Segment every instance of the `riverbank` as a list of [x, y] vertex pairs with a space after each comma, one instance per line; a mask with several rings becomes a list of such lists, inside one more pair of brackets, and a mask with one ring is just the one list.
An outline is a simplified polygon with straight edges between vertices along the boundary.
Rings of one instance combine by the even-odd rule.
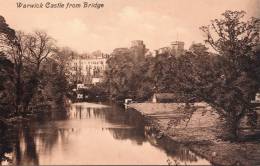
[[218, 139], [218, 136], [221, 131], [221, 123], [218, 119], [216, 114], [212, 113], [211, 108], [205, 103], [195, 105], [195, 112], [191, 111], [187, 111], [184, 104], [168, 103], [134, 103], [129, 105], [129, 109], [133, 109], [141, 113], [149, 123], [149, 130], [153, 130], [156, 134], [157, 140], [164, 136], [168, 136], [173, 140], [185, 145], [195, 153], [203, 157], [208, 160], [215, 165], [260, 165], [260, 143], [259, 139], [254, 141], [246, 142], [231, 142], [225, 141]]

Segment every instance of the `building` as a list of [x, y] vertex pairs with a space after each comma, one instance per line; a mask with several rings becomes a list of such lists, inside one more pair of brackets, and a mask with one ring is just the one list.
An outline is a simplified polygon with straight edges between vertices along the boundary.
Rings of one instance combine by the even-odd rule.
[[108, 54], [104, 54], [99, 51], [96, 51], [89, 55], [87, 55], [83, 57], [82, 56], [74, 59], [71, 62], [71, 67], [72, 71], [71, 71], [73, 79], [73, 81], [77, 83], [90, 84], [95, 84], [99, 82], [102, 82], [104, 75], [104, 71], [105, 71], [107, 67], [107, 63], [106, 63], [109, 56]]
[[163, 48], [159, 48], [157, 51], [157, 55], [160, 54], [167, 54], [171, 53], [171, 48], [169, 47], [161, 47]]
[[134, 40], [132, 41], [131, 42], [131, 47], [138, 47], [145, 48], [144, 42], [141, 40]]
[[132, 52], [136, 61], [143, 59], [144, 59], [145, 55], [148, 50], [147, 50], [145, 45], [143, 41], [141, 40], [133, 40], [135, 41], [131, 41], [131, 46], [130, 48], [131, 54]]
[[152, 97], [152, 102], [155, 103], [165, 103], [176, 102], [176, 98], [175, 94], [171, 93], [155, 93]]
[[171, 52], [173, 55], [178, 56], [182, 55], [184, 52], [184, 42], [178, 41], [173, 41], [175, 42], [171, 42]]
[[131, 41], [131, 46], [129, 48], [125, 47], [119, 48], [115, 48], [111, 54], [112, 56], [117, 55], [130, 55], [135, 59], [133, 60], [138, 61], [144, 59], [147, 54], [148, 56], [148, 49], [146, 49], [146, 47], [143, 41], [141, 40], [133, 40], [135, 41]]
[[175, 42], [171, 42], [170, 46], [160, 48], [157, 50], [155, 50], [155, 56], [158, 55], [164, 55], [162, 54], [170, 55], [168, 54], [172, 55], [179, 56], [183, 54], [184, 52], [184, 45], [185, 43], [181, 41], [173, 41]]

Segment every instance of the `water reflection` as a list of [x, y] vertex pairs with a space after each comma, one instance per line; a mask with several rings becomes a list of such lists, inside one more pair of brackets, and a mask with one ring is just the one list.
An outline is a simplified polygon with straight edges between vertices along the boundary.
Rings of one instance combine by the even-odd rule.
[[67, 110], [59, 111], [55, 111], [48, 113], [43, 113], [38, 116], [35, 121], [22, 124], [14, 129], [2, 130], [4, 137], [1, 137], [0, 144], [0, 159], [2, 164], [12, 163], [16, 165], [63, 164], [166, 164], [169, 158], [173, 161], [177, 160], [181, 163], [192, 164], [208, 164], [208, 162], [200, 158], [181, 145], [174, 143], [168, 138], [160, 139], [156, 141], [145, 132], [145, 124], [143, 119], [137, 112], [131, 111], [126, 111], [122, 108], [112, 104], [108, 105], [84, 103], [78, 103], [73, 105]]

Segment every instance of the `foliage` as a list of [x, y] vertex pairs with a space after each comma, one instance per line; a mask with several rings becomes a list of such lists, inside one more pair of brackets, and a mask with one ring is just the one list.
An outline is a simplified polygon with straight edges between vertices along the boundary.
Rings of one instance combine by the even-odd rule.
[[[9, 98], [16, 102], [9, 102], [14, 107], [11, 109], [6, 109], [4, 110], [10, 113], [15, 112], [19, 114], [22, 114], [27, 111], [29, 106], [36, 106], [39, 104], [48, 104], [48, 101], [57, 101], [61, 102], [63, 101], [68, 89], [68, 83], [69, 75], [68, 68], [70, 49], [58, 49], [55, 44], [55, 40], [50, 37], [46, 32], [36, 31], [32, 33], [16, 32], [7, 25], [4, 18], [1, 15], [0, 20], [0, 43], [1, 48], [0, 52], [5, 53], [5, 57], [9, 59], [12, 66], [9, 70], [6, 66], [1, 66], [5, 72], [7, 70], [14, 72], [8, 74], [8, 79], [12, 80], [9, 87], [4, 86], [4, 93], [12, 88], [12, 91], [8, 92], [11, 97]], [[3, 80], [6, 78], [6, 75], [3, 75]], [[4, 63], [9, 60], [3, 60]], [[3, 82], [3, 86], [7, 83]]]
[[14, 112], [11, 110], [14, 110], [14, 98], [15, 94], [14, 89], [14, 83], [13, 76], [14, 74], [13, 69], [13, 65], [1, 52], [0, 57], [0, 116], [8, 117]]
[[0, 16], [0, 100], [0, 116], [4, 116], [5, 117], [10, 116], [13, 112], [14, 108], [13, 108], [15, 103], [14, 102], [14, 82], [13, 78], [15, 74], [13, 71], [14, 67], [11, 61], [9, 61], [6, 57], [5, 51], [9, 48], [10, 41], [13, 41], [15, 38], [15, 31], [9, 27], [4, 18], [5, 17]]
[[147, 84], [149, 84], [149, 80], [147, 80], [144, 76], [146, 72], [149, 61], [145, 59], [140, 58], [137, 64], [135, 56], [133, 56], [133, 52], [129, 51], [124, 51], [126, 52], [121, 52], [115, 53], [111, 56], [107, 63], [108, 65], [108, 69], [106, 72], [106, 80], [107, 88], [112, 98], [116, 100], [121, 100], [125, 98], [132, 98], [140, 100], [142, 100], [147, 97], [147, 93], [149, 94], [150, 90], [151, 92], [151, 87]]
[[212, 56], [204, 51], [191, 52], [187, 52], [185, 56], [179, 58], [178, 66], [177, 83], [176, 89], [191, 95], [205, 101], [215, 108], [215, 109], [223, 119], [224, 118], [227, 123], [225, 129], [228, 129], [226, 137], [233, 139], [238, 138], [238, 130], [241, 119], [246, 115], [256, 115], [255, 111], [251, 108], [251, 102], [259, 88], [259, 76], [257, 76], [260, 68], [259, 61], [255, 49], [259, 41], [259, 29], [256, 28], [260, 20], [252, 17], [248, 22], [241, 21], [245, 13], [236, 11], [227, 11], [222, 14], [223, 19], [216, 19], [211, 22], [211, 25], [201, 27], [202, 31], [206, 34], [206, 38], [205, 42], [208, 43], [217, 51], [218, 55]]
[[10, 41], [16, 40], [15, 39], [15, 31], [11, 28], [9, 26], [6, 22], [3, 16], [0, 15], [0, 47], [1, 49], [5, 49], [6, 46], [7, 48], [10, 43]]

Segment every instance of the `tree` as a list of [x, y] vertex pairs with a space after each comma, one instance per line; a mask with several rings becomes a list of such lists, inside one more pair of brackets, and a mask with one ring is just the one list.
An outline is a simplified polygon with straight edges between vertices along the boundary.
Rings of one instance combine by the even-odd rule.
[[205, 54], [209, 54], [208, 49], [204, 44], [200, 43], [194, 43], [190, 46], [189, 51], [190, 51], [194, 54], [201, 54], [201, 53]]
[[[64, 104], [64, 97], [68, 94], [69, 84], [69, 80], [71, 76], [70, 73], [70, 60], [74, 57], [74, 53], [71, 49], [67, 48], [57, 48], [49, 59], [52, 61], [52, 65], [51, 70], [52, 71], [48, 72], [51, 78], [49, 78], [51, 84], [52, 96], [54, 97], [57, 104]], [[49, 65], [49, 64], [50, 63], [46, 64]]]
[[46, 32], [40, 31], [36, 31], [32, 34], [27, 34], [26, 41], [26, 56], [25, 57], [28, 62], [34, 65], [34, 70], [35, 68], [36, 72], [39, 72], [42, 61], [46, 60], [47, 57], [51, 55], [51, 54], [56, 48], [55, 44], [54, 43], [54, 39], [51, 38]]
[[[10, 116], [14, 111], [15, 100], [14, 81], [14, 74], [13, 65], [11, 61], [7, 59], [3, 53], [0, 53], [0, 117], [5, 117], [6, 118]], [[1, 118], [0, 119], [0, 128], [1, 126]]]
[[25, 41], [26, 37], [25, 33], [24, 33], [20, 31], [16, 32], [15, 40], [9, 42], [10, 49], [7, 52], [9, 58], [10, 58], [14, 65], [15, 75], [15, 83], [16, 101], [15, 105], [16, 107], [16, 112], [20, 112], [21, 104], [23, 93], [23, 83], [24, 85], [23, 78], [24, 65], [25, 61], [24, 59], [26, 48]]
[[113, 99], [117, 100], [121, 100], [126, 98], [130, 98], [134, 99], [141, 100], [147, 99], [147, 95], [150, 93], [149, 82], [146, 78], [145, 73], [148, 68], [149, 62], [144, 58], [140, 58], [137, 64], [135, 52], [128, 49], [118, 49], [113, 52], [111, 57], [107, 60], [108, 68], [105, 74], [105, 78], [108, 91]]
[[[13, 88], [13, 91], [9, 91], [10, 90], [8, 86], [7, 87], [4, 80], [1, 88], [7, 88], [2, 90], [2, 94], [14, 97], [15, 102], [11, 102], [17, 113], [21, 113], [24, 111], [28, 111], [27, 106], [41, 102], [41, 104], [47, 104], [45, 99], [48, 99], [57, 97], [59, 101], [64, 100], [64, 96], [67, 92], [69, 72], [68, 64], [73, 52], [68, 49], [56, 49], [55, 42], [46, 32], [36, 31], [33, 33], [26, 33], [18, 31], [17, 32], [9, 27], [4, 18], [0, 15], [0, 50], [1, 58], [5, 56], [6, 60], [1, 60], [1, 62], [6, 63], [10, 60], [13, 66], [7, 68], [11, 76], [7, 78], [13, 81], [15, 88], [10, 82], [10, 88]], [[3, 80], [8, 79], [6, 78], [7, 64], [0, 67], [3, 68]], [[45, 85], [49, 84], [53, 89], [53, 96], [46, 97], [50, 88]], [[10, 73], [10, 69], [13, 69], [13, 73]], [[7, 91], [11, 93], [7, 95]]]
[[121, 100], [128, 97], [132, 97], [131, 91], [132, 87], [131, 83], [132, 85], [133, 72], [132, 72], [134, 64], [130, 52], [125, 52], [119, 54], [115, 53], [109, 58], [107, 62], [108, 66], [108, 69], [105, 74], [106, 83], [108, 87], [108, 90], [112, 98], [116, 100]]
[[14, 41], [16, 36], [15, 35], [15, 31], [11, 28], [9, 26], [6, 22], [4, 17], [0, 15], [0, 44], [1, 52], [2, 52], [6, 50], [10, 43]]
[[54, 43], [54, 41], [47, 33], [39, 31], [36, 31], [32, 34], [27, 34], [25, 40], [25, 55], [24, 57], [26, 61], [25, 72], [26, 73], [25, 77], [27, 81], [25, 82], [23, 100], [23, 106], [24, 110], [26, 110], [30, 103], [33, 98], [33, 97], [36, 92], [41, 79], [43, 76], [41, 72], [41, 65], [44, 60], [45, 60], [52, 54], [56, 47]]
[[157, 56], [150, 59], [150, 63], [148, 67], [148, 71], [146, 72], [146, 76], [151, 80], [153, 88], [153, 91], [154, 93], [171, 92], [171, 88], [170, 88], [172, 80], [174, 77], [174, 73], [173, 75], [174, 70], [172, 70], [172, 68], [175, 62], [175, 56], [168, 55], [167, 53], [165, 54], [157, 55]]
[[12, 46], [17, 44], [17, 37], [16, 39], [15, 31], [11, 28], [9, 26], [6, 22], [4, 18], [0, 14], [0, 55], [1, 61], [0, 65], [1, 71], [1, 79], [0, 83], [1, 89], [1, 116], [3, 112], [9, 112], [4, 115], [10, 115], [9, 114], [14, 111], [13, 110], [15, 105], [14, 99], [15, 97], [13, 87], [15, 81], [14, 80], [15, 74], [13, 70], [14, 68], [13, 63], [7, 59], [7, 55], [6, 54], [12, 47]]
[[224, 128], [226, 130], [225, 134], [228, 139], [237, 139], [239, 136], [239, 125], [242, 118], [246, 116], [251, 117], [251, 120], [256, 119], [256, 113], [251, 106], [251, 102], [259, 88], [259, 76], [258, 76], [260, 64], [256, 52], [255, 48], [259, 42], [259, 29], [257, 29], [257, 25], [260, 21], [259, 19], [251, 18], [247, 21], [242, 20], [245, 14], [243, 11], [227, 11], [221, 15], [225, 18], [212, 20], [211, 25], [200, 27], [206, 36], [205, 42], [211, 46], [217, 53], [217, 55], [213, 56], [202, 51], [196, 53], [192, 52], [187, 52], [186, 55], [178, 60], [179, 75], [177, 76], [176, 87], [179, 91], [183, 91], [191, 96], [201, 99], [211, 105], [221, 117], [225, 119], [226, 125]]

